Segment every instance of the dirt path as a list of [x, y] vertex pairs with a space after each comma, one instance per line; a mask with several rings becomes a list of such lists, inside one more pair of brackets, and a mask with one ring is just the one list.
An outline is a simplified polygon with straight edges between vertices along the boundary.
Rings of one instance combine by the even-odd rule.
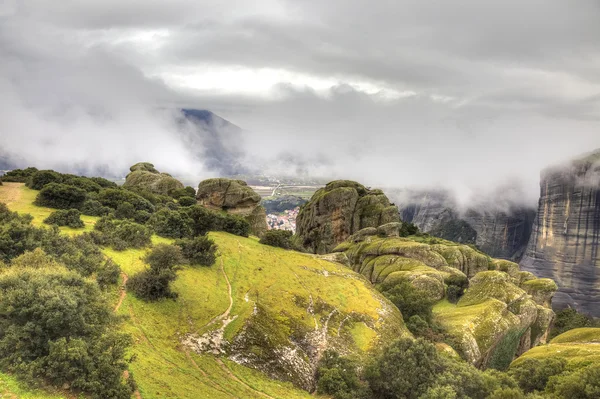
[[115, 314], [119, 309], [121, 307], [122, 303], [126, 296], [126, 284], [128, 280], [128, 276], [123, 272], [121, 272], [122, 281], [123, 280], [121, 288], [120, 286], [121, 293], [120, 291], [119, 299], [114, 309]]
[[222, 369], [226, 372], [231, 379], [244, 386], [259, 395], [263, 397], [271, 399], [275, 399], [275, 398], [267, 394], [252, 387], [245, 382], [241, 380], [231, 372], [231, 371], [223, 362], [220, 358], [216, 358], [217, 363], [219, 364]]
[[224, 269], [223, 261], [221, 258], [220, 263], [220, 269], [224, 277], [228, 287], [229, 305], [225, 312], [221, 314], [216, 316], [207, 323], [203, 328], [208, 326], [218, 321], [228, 319], [230, 313], [233, 305], [232, 288], [228, 277]]
[[24, 184], [22, 183], [4, 182], [2, 186], [0, 186], [0, 202], [2, 202], [9, 206], [14, 202], [18, 202], [20, 199], [22, 194], [21, 187]]

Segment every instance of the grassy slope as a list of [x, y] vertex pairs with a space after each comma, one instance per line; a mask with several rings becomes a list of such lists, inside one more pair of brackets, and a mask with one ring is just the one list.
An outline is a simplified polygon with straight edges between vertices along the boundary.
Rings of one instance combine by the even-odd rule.
[[575, 365], [579, 363], [585, 364], [591, 362], [600, 362], [600, 328], [581, 328], [568, 331], [555, 337], [548, 345], [538, 346], [528, 351], [515, 360], [511, 365], [515, 365], [528, 358], [534, 358], [541, 359], [551, 357], [563, 357], [571, 364]]
[[[256, 301], [274, 311], [282, 311], [314, 328], [315, 320], [307, 314], [305, 309], [294, 304], [297, 296], [307, 297], [310, 293], [316, 302], [323, 297], [343, 313], [360, 312], [379, 322], [380, 296], [374, 295], [370, 285], [345, 268], [307, 255], [260, 245], [255, 238], [243, 238], [224, 233], [211, 233], [211, 237], [218, 243], [220, 255], [215, 266], [208, 268], [184, 267], [173, 287], [181, 295], [177, 301], [165, 301], [149, 304], [127, 294], [117, 313], [124, 316], [123, 329], [134, 337], [133, 360], [130, 367], [143, 398], [287, 398], [308, 398], [313, 396], [288, 384], [268, 379], [263, 374], [232, 362], [207, 355], [200, 355], [184, 350], [178, 342], [185, 333], [205, 333], [210, 320], [225, 311], [229, 304], [226, 282], [223, 273], [227, 274], [232, 286], [233, 307], [230, 314], [239, 316], [225, 329], [225, 338], [231, 338], [243, 325], [243, 321], [250, 316]], [[6, 184], [0, 187], [0, 202], [6, 202], [11, 210], [34, 215], [34, 224], [39, 224], [52, 210], [31, 205], [37, 192], [18, 184]], [[105, 248], [105, 253], [116, 261], [128, 276], [146, 267], [142, 261], [145, 250], [131, 250], [120, 252]], [[365, 350], [372, 346], [376, 337], [375, 332], [363, 323], [357, 323], [349, 331], [358, 348]], [[5, 393], [23, 397], [55, 399], [51, 394], [24, 393], [9, 377], [0, 374], [0, 381], [11, 381]], [[92, 229], [95, 218], [86, 218], [86, 229]], [[65, 233], [72, 234], [85, 230], [64, 228]], [[164, 238], [153, 237], [154, 242], [169, 242]], [[117, 302], [118, 292], [109, 293]], [[335, 333], [338, 326], [329, 328]]]

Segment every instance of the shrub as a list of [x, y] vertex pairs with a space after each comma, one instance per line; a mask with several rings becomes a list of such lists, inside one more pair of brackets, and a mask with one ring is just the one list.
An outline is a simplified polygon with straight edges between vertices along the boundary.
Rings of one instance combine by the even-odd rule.
[[59, 226], [67, 226], [73, 228], [80, 228], [84, 227], [84, 223], [81, 219], [79, 210], [75, 209], [71, 209], [67, 210], [58, 210], [50, 214], [44, 221], [44, 223], [49, 224], [53, 224]]
[[87, 192], [95, 192], [95, 193], [99, 192], [102, 188], [101, 186], [91, 179], [86, 177], [82, 177], [73, 175], [64, 175], [63, 173], [61, 183], [78, 187], [82, 189]]
[[135, 208], [134, 207], [131, 203], [127, 202], [122, 202], [124, 203], [119, 204], [116, 209], [114, 213], [115, 218], [120, 219], [134, 219], [136, 212]]
[[14, 212], [9, 211], [5, 204], [0, 203], [0, 260], [8, 262], [12, 259], [22, 254], [27, 251], [32, 251], [38, 247], [45, 233], [45, 229], [36, 228], [30, 224], [32, 219], [30, 215], [21, 216]]
[[81, 213], [85, 215], [94, 216], [105, 216], [109, 214], [112, 210], [111, 208], [103, 206], [99, 201], [87, 198], [83, 203], [81, 209]]
[[397, 283], [388, 284], [384, 283], [381, 288], [382, 293], [393, 303], [397, 306], [405, 319], [408, 319], [414, 315], [417, 315], [428, 323], [432, 320], [432, 309], [434, 302], [425, 293], [411, 285], [409, 281], [401, 281]]
[[572, 329], [586, 327], [600, 327], [600, 321], [596, 321], [590, 317], [577, 312], [575, 309], [567, 308], [556, 313], [556, 317], [552, 328], [549, 335], [549, 338], [553, 338], [563, 333]]
[[365, 384], [361, 382], [358, 376], [358, 365], [349, 359], [342, 357], [336, 352], [332, 350], [328, 350], [324, 352], [322, 357], [318, 364], [316, 376], [317, 382], [317, 393], [321, 394], [330, 395], [335, 399], [359, 398], [366, 397], [367, 391]]
[[108, 245], [118, 250], [123, 250], [127, 248], [141, 248], [150, 245], [152, 233], [147, 227], [128, 220], [117, 220], [107, 217], [103, 217], [97, 221], [94, 227], [95, 231], [101, 234], [91, 235], [91, 239], [99, 245]]
[[115, 332], [115, 319], [97, 285], [74, 273], [61, 268], [21, 269], [13, 268], [0, 275], [0, 368], [29, 380], [41, 379], [56, 386], [68, 385], [75, 390], [81, 390], [90, 394], [92, 398], [129, 398], [131, 393], [128, 386], [122, 383], [122, 375], [127, 366], [123, 358], [130, 343], [130, 337]]
[[281, 230], [267, 230], [259, 242], [262, 244], [286, 249], [290, 249], [292, 245], [291, 242], [292, 235], [293, 235], [291, 231]]
[[508, 373], [515, 379], [522, 390], [527, 393], [535, 391], [543, 391], [551, 377], [563, 373], [568, 362], [562, 358], [556, 357], [558, 358], [534, 359], [525, 359], [515, 366], [511, 367]]
[[151, 213], [154, 212], [154, 205], [149, 201], [143, 197], [129, 190], [118, 188], [106, 188], [101, 190], [98, 194], [97, 200], [103, 205], [115, 209], [122, 203], [127, 202], [132, 204], [137, 211], [143, 210]]
[[185, 207], [194, 205], [198, 202], [197, 201], [194, 197], [185, 196], [178, 198], [178, 202], [181, 206]]
[[44, 206], [59, 209], [81, 209], [86, 198], [86, 192], [80, 188], [72, 186], [56, 183], [47, 183], [38, 194], [34, 203], [39, 206]]
[[407, 237], [411, 235], [414, 235], [419, 233], [419, 229], [418, 228], [415, 224], [406, 222], [402, 222], [402, 225], [399, 232], [399, 236], [402, 237]]
[[214, 241], [206, 236], [198, 236], [191, 239], [185, 239], [177, 240], [176, 244], [181, 248], [183, 256], [193, 265], [210, 266], [215, 263], [217, 246], [215, 245]]
[[192, 234], [191, 221], [187, 214], [177, 211], [164, 208], [158, 211], [151, 216], [148, 223], [158, 235], [170, 238], [179, 238], [188, 237]]
[[127, 287], [132, 290], [137, 297], [149, 301], [155, 301], [164, 298], [176, 298], [177, 294], [173, 292], [170, 287], [170, 283], [176, 279], [176, 266], [180, 264], [184, 261], [180, 248], [173, 245], [159, 244], [143, 259], [149, 264], [150, 268], [136, 274], [129, 279], [127, 283]]
[[96, 280], [99, 286], [103, 288], [110, 285], [114, 285], [118, 283], [121, 270], [119, 266], [110, 259], [108, 259], [101, 268], [97, 271]]
[[[195, 198], [196, 192], [194, 188], [189, 186], [184, 187], [186, 188], [182, 188], [174, 190], [171, 194], [172, 197], [179, 200], [183, 197], [190, 197]], [[194, 203], [196, 202], [195, 200]]]
[[240, 217], [223, 213], [215, 212], [199, 205], [195, 205], [179, 210], [185, 213], [191, 220], [192, 236], [203, 235], [211, 231], [225, 231], [237, 235], [247, 237], [250, 233], [250, 226], [248, 222]]
[[15, 182], [26, 183], [30, 179], [32, 175], [38, 171], [38, 169], [34, 167], [30, 167], [25, 169], [16, 169], [9, 171], [2, 176], [2, 180], [5, 182]]
[[88, 178], [103, 188], [117, 188], [118, 186], [117, 184], [104, 178], [100, 177], [90, 177], [92, 178]]
[[30, 268], [34, 269], [51, 268], [61, 267], [62, 265], [56, 262], [53, 258], [48, 255], [40, 248], [36, 248], [36, 249], [32, 251], [28, 251], [17, 257], [12, 260], [11, 266], [15, 268]]
[[592, 364], [568, 374], [559, 375], [551, 377], [547, 387], [546, 392], [554, 395], [554, 397], [561, 398], [586, 399], [595, 399], [600, 397], [600, 364], [596, 363]]
[[61, 174], [52, 170], [41, 170], [32, 174], [29, 180], [27, 181], [26, 186], [35, 190], [40, 190], [48, 184], [53, 183], [62, 183], [62, 178]]

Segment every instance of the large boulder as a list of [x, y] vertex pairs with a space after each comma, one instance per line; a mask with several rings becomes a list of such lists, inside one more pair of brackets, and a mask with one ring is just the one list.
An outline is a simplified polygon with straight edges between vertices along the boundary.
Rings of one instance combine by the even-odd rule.
[[296, 221], [298, 239], [300, 244], [306, 249], [319, 254], [328, 253], [337, 245], [359, 230], [369, 227], [375, 228], [388, 223], [400, 221], [397, 207], [393, 205], [381, 190], [371, 190], [354, 181], [338, 180], [329, 183], [314, 194], [309, 202], [302, 206]]
[[161, 173], [155, 169], [153, 164], [146, 162], [141, 162], [130, 167], [130, 172], [127, 176], [123, 187], [135, 187], [149, 191], [155, 194], [164, 195], [169, 195], [179, 189], [183, 189], [184, 185], [179, 181], [166, 173]]
[[245, 181], [223, 178], [212, 178], [203, 181], [199, 184], [197, 194], [197, 199], [200, 204], [210, 209], [224, 211], [228, 213], [240, 216], [247, 220], [250, 224], [252, 233], [261, 237], [267, 229], [266, 216], [265, 210], [260, 204], [261, 198]]

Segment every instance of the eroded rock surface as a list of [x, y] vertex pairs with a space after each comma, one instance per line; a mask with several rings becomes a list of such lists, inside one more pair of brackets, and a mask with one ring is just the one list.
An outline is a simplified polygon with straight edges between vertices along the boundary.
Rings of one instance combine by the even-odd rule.
[[595, 317], [600, 317], [600, 256], [599, 252], [600, 236], [600, 150], [566, 164], [546, 169], [541, 173], [541, 193], [537, 215], [533, 227], [533, 231], [526, 254], [521, 263], [522, 268], [533, 273], [539, 277], [547, 277], [556, 281], [559, 287], [553, 303], [556, 308], [573, 307], [582, 312]]
[[302, 206], [296, 221], [297, 225], [297, 235], [302, 246], [312, 252], [322, 254], [330, 252], [338, 244], [344, 241], [351, 235], [364, 228], [370, 227], [375, 228], [393, 222], [399, 222], [398, 208], [390, 202], [386, 195], [380, 190], [371, 190], [356, 182], [344, 180], [338, 180], [329, 183], [315, 193], [309, 202]]
[[267, 229], [265, 209], [260, 204], [261, 197], [244, 181], [224, 178], [215, 178], [202, 181], [199, 185], [196, 197], [200, 204], [210, 209], [226, 211], [226, 212], [243, 217], [250, 223], [252, 233], [258, 236], [262, 236]]
[[126, 180], [123, 185], [125, 187], [138, 187], [142, 189], [147, 190], [155, 194], [166, 195], [170, 195], [173, 191], [184, 188], [184, 185], [179, 181], [166, 173], [162, 173], [155, 169], [153, 164], [146, 162], [141, 162], [130, 167], [130, 173], [127, 175]]

